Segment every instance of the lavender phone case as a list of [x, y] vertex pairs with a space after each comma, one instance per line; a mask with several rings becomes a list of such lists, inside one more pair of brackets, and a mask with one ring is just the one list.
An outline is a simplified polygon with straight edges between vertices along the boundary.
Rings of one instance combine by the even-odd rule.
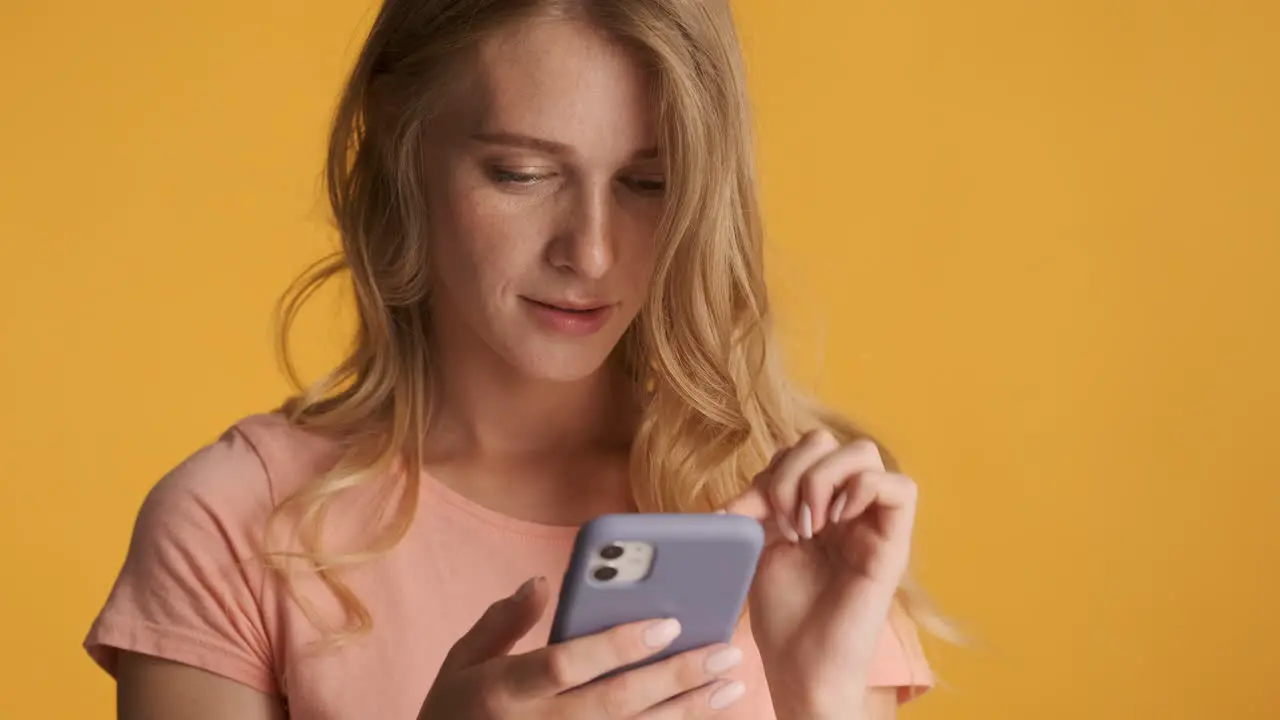
[[[619, 514], [601, 516], [587, 523], [578, 532], [570, 565], [565, 576], [550, 636], [551, 644], [591, 634], [633, 621], [669, 617], [676, 617], [682, 625], [681, 635], [663, 651], [632, 667], [645, 664], [697, 647], [729, 641], [734, 633], [763, 545], [763, 529], [756, 520], [732, 514]], [[588, 578], [592, 558], [612, 542], [648, 542], [654, 549], [649, 575], [634, 583], [615, 588]]]

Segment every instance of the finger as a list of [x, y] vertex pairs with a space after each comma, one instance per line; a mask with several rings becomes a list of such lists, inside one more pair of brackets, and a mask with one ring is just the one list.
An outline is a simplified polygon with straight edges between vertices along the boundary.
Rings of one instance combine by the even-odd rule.
[[564, 712], [557, 712], [558, 716], [617, 718], [632, 718], [671, 699], [702, 687], [723, 676], [742, 662], [743, 654], [741, 650], [730, 645], [715, 645], [683, 653], [644, 667], [634, 669], [577, 689], [564, 696], [566, 703]]
[[765, 530], [765, 546], [771, 545], [782, 540], [793, 543], [799, 542], [799, 536], [788, 516], [778, 513], [774, 507], [768, 491], [772, 481], [772, 473], [782, 459], [799, 447], [796, 445], [780, 448], [774, 452], [765, 468], [754, 477], [750, 488], [727, 506], [722, 512], [730, 512], [753, 518], [761, 522]]
[[511, 658], [506, 684], [508, 692], [519, 697], [549, 697], [585, 684], [609, 672], [641, 660], [665, 648], [680, 635], [679, 621], [669, 618], [624, 624], [602, 632], [549, 646], [533, 652]]
[[765, 532], [764, 543], [766, 547], [782, 541], [792, 542], [791, 538], [783, 535], [780, 528], [774, 519], [776, 515], [773, 511], [768, 499], [763, 490], [758, 485], [752, 487], [737, 498], [724, 509], [717, 511], [719, 514], [732, 513], [749, 517], [761, 523]]
[[746, 695], [746, 686], [741, 680], [720, 680], [660, 704], [639, 716], [639, 720], [684, 720], [688, 718], [705, 718], [717, 716], [719, 712], [738, 703]]
[[870, 514], [874, 515], [873, 524], [886, 540], [909, 539], [912, 533], [918, 500], [918, 488], [915, 482], [904, 475], [879, 471], [865, 471], [846, 479], [844, 494], [847, 499], [841, 511], [839, 521], [844, 522]]
[[779, 461], [783, 457], [790, 451], [791, 447], [784, 447], [776, 450], [771, 456], [766, 466], [755, 475], [749, 488], [719, 512], [728, 512], [747, 516], [765, 522], [773, 512], [768, 499], [760, 489]]
[[779, 448], [771, 457], [767, 465], [754, 476], [748, 489], [733, 500], [720, 511], [747, 516], [762, 522], [766, 522], [772, 513], [772, 508], [762, 489], [773, 469], [781, 457], [787, 453], [790, 448]]
[[491, 605], [469, 631], [456, 642], [447, 655], [440, 670], [441, 675], [459, 671], [509, 653], [514, 644], [527, 634], [540, 618], [546, 607], [548, 596], [546, 578], [536, 577], [527, 581], [512, 595]]
[[801, 479], [804, 473], [819, 460], [839, 448], [839, 441], [827, 430], [816, 430], [806, 434], [792, 450], [779, 460], [771, 475], [767, 492], [771, 504], [777, 515], [776, 519], [782, 531], [797, 541], [802, 538], [807, 540], [813, 538], [813, 509], [801, 501], [799, 493]]
[[764, 489], [768, 482], [767, 469], [756, 476], [751, 487], [728, 504], [720, 513], [732, 513], [752, 518], [761, 523], [765, 531], [764, 545], [768, 546], [780, 541], [793, 542], [794, 531], [787, 526], [792, 535], [786, 535], [776, 521], [777, 516]]
[[812, 531], [815, 535], [821, 532], [828, 524], [841, 515], [848, 496], [841, 494], [848, 478], [865, 471], [884, 470], [884, 465], [878, 447], [870, 440], [858, 440], [842, 447], [822, 457], [802, 473], [799, 493], [802, 509], [807, 506], [812, 516]]
[[746, 516], [761, 522], [767, 521], [772, 513], [772, 509], [767, 496], [760, 484], [755, 484], [732, 501], [725, 507], [724, 512]]

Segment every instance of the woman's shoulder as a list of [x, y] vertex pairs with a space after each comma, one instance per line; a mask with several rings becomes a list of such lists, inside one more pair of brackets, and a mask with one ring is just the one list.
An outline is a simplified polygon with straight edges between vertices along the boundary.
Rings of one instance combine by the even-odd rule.
[[154, 484], [138, 512], [125, 560], [104, 606], [84, 642], [89, 653], [107, 672], [115, 673], [119, 649], [157, 656], [222, 674], [268, 694], [276, 692], [271, 641], [273, 628], [264, 609], [266, 571], [261, 561], [267, 521], [279, 502], [333, 457], [336, 444], [291, 425], [283, 415], [267, 414], [243, 417], [185, 457]]
[[301, 487], [327, 472], [340, 460], [343, 446], [336, 439], [296, 425], [280, 411], [247, 416], [235, 423], [226, 433], [240, 439], [250, 447], [259, 465], [261, 472], [275, 503], [282, 501]]
[[339, 442], [296, 426], [281, 413], [263, 413], [243, 417], [224, 429], [217, 438], [203, 444], [164, 475], [148, 495], [142, 510], [167, 513], [174, 510], [199, 511], [219, 516], [260, 519], [299, 488], [332, 467], [339, 457]]

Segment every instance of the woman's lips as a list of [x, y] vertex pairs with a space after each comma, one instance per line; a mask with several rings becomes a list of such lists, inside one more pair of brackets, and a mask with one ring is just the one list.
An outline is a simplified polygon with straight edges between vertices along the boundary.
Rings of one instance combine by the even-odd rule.
[[605, 326], [615, 307], [612, 303], [593, 306], [586, 306], [570, 304], [559, 305], [552, 301], [541, 301], [528, 298], [522, 298], [526, 307], [540, 325], [556, 333], [574, 337], [585, 337], [594, 334]]

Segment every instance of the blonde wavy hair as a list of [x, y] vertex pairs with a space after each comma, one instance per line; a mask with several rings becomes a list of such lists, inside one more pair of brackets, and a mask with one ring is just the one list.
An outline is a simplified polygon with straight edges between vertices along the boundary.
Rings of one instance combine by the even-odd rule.
[[[299, 391], [282, 409], [294, 425], [341, 440], [346, 452], [334, 468], [282, 502], [268, 524], [291, 522], [285, 545], [267, 540], [270, 563], [288, 577], [299, 570], [318, 575], [346, 614], [339, 636], [367, 633], [374, 620], [341, 576], [342, 569], [385, 553], [403, 538], [412, 523], [419, 492], [422, 443], [431, 414], [430, 287], [427, 265], [430, 225], [424, 200], [424, 128], [440, 103], [452, 69], [494, 28], [536, 16], [568, 16], [587, 20], [643, 55], [652, 67], [660, 139], [667, 165], [667, 199], [651, 295], [614, 354], [641, 397], [642, 416], [630, 455], [631, 489], [639, 511], [700, 511], [721, 507], [742, 491], [778, 448], [793, 444], [807, 430], [825, 426], [844, 442], [867, 436], [852, 423], [805, 397], [792, 386], [778, 359], [764, 277], [762, 228], [754, 170], [754, 150], [742, 58], [730, 8], [725, 0], [385, 0], [338, 103], [329, 144], [326, 177], [329, 203], [341, 238], [341, 250], [313, 266], [291, 286], [279, 304], [282, 364]], [[302, 308], [320, 287], [349, 273], [359, 323], [350, 353], [328, 375], [308, 385], [301, 382], [289, 350], [290, 331]], [[394, 510], [360, 553], [325, 551], [322, 528], [327, 511], [354, 487], [381, 482], [396, 483]], [[935, 616], [910, 582], [898, 592], [907, 614], [927, 624]], [[315, 606], [294, 595], [317, 623]]]

